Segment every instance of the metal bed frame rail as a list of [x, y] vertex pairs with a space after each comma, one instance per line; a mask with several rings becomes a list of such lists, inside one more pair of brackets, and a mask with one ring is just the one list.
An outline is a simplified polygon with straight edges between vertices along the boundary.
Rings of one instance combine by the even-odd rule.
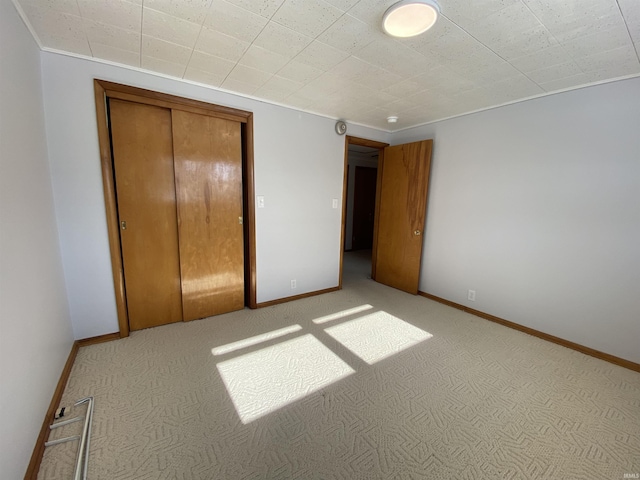
[[88, 467], [90, 444], [91, 428], [94, 406], [94, 397], [90, 396], [77, 401], [74, 405], [78, 406], [87, 402], [87, 410], [85, 415], [49, 425], [51, 430], [67, 425], [84, 420], [82, 435], [76, 435], [46, 442], [45, 447], [73, 441], [80, 440], [74, 470], [73, 480], [86, 480]]

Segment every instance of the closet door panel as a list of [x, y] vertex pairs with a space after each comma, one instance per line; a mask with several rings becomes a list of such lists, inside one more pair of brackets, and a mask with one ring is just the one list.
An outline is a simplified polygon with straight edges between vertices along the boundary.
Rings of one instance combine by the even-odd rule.
[[110, 104], [110, 119], [119, 221], [128, 315], [131, 331], [181, 321], [182, 317], [180, 270], [178, 254], [178, 239], [170, 109], [111, 99]]
[[177, 110], [172, 110], [173, 140], [177, 204], [183, 311], [184, 320], [198, 319], [244, 308], [244, 246], [242, 218], [242, 157], [241, 126], [238, 122]]

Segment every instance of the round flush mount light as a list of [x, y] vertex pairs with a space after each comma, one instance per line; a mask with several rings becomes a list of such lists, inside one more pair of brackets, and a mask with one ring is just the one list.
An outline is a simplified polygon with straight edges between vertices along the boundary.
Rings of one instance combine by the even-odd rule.
[[398, 117], [396, 116], [391, 116], [387, 117], [387, 122], [390, 123], [397, 123], [398, 119]]
[[404, 38], [418, 35], [430, 29], [435, 23], [440, 12], [439, 6], [435, 0], [402, 0], [389, 8], [384, 14], [382, 25], [385, 32], [391, 36]]

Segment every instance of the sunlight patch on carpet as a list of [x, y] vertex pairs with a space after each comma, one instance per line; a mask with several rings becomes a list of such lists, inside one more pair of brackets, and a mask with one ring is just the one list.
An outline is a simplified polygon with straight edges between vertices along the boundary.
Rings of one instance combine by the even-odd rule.
[[317, 318], [313, 320], [313, 323], [318, 324], [322, 324], [331, 321], [343, 318], [353, 314], [360, 313], [364, 311], [369, 310], [374, 306], [367, 304], [360, 306], [345, 310], [335, 313]]
[[327, 333], [360, 358], [371, 365], [432, 337], [430, 333], [420, 329], [384, 311], [380, 311], [325, 329]]
[[214, 356], [221, 355], [235, 351], [262, 343], [266, 341], [281, 337], [298, 331], [303, 328], [299, 325], [291, 325], [291, 326], [258, 335], [235, 342], [229, 343], [212, 349], [212, 353]]
[[355, 372], [354, 370], [311, 334], [303, 336], [271, 346], [219, 363], [217, 367], [242, 423], [247, 424], [327, 386]]

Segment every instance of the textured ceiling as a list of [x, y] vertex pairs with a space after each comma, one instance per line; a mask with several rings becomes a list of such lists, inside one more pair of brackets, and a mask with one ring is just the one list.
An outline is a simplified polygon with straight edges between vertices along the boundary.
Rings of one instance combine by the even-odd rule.
[[[440, 0], [442, 14], [433, 29], [414, 39], [394, 39], [383, 34], [380, 25], [383, 13], [395, 0], [15, 0], [43, 49], [58, 50], [132, 66], [333, 117], [390, 131], [565, 89], [640, 73], [640, 0]], [[385, 120], [388, 115], [398, 115], [398, 123], [390, 127]]]

